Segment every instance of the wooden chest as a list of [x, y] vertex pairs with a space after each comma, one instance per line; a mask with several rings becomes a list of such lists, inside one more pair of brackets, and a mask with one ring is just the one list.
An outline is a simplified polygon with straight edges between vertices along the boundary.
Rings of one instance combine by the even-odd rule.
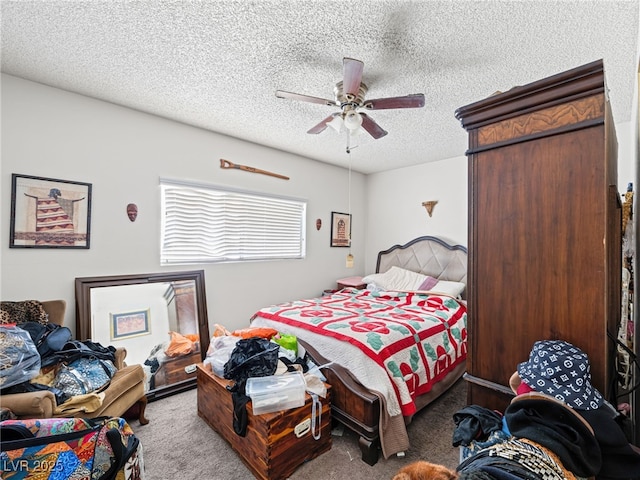
[[179, 382], [193, 377], [194, 373], [187, 373], [184, 368], [202, 361], [199, 349], [198, 351], [185, 355], [170, 359], [163, 363], [155, 373], [154, 378], [154, 388]]
[[305, 405], [297, 408], [259, 415], [253, 415], [251, 402], [247, 402], [248, 422], [246, 436], [242, 437], [235, 433], [233, 426], [233, 407], [231, 394], [225, 387], [233, 383], [214, 375], [208, 365], [199, 364], [197, 368], [197, 403], [198, 415], [226, 440], [239, 455], [245, 464], [258, 479], [271, 480], [286, 479], [302, 464], [331, 449], [331, 425], [330, 388], [327, 384], [327, 398], [320, 398], [321, 404], [320, 437], [317, 441], [309, 430], [297, 437], [295, 428], [302, 429], [304, 421], [312, 421], [312, 398], [307, 393]]

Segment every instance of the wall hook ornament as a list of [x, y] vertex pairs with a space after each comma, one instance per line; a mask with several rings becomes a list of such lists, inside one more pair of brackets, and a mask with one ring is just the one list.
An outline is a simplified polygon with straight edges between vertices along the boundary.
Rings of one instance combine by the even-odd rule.
[[316, 221], [316, 228], [318, 231], [321, 229], [322, 223], [322, 221], [319, 217]]
[[426, 209], [429, 216], [430, 218], [432, 216], [433, 210], [438, 201], [426, 201], [421, 204], [426, 208]]

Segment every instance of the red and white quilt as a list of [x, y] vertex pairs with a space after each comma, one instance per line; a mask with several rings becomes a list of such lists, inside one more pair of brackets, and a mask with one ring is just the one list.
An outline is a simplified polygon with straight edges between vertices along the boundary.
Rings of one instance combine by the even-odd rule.
[[[266, 307], [257, 312], [254, 317], [272, 320], [269, 325], [285, 332], [284, 325], [292, 326], [298, 332], [306, 331], [340, 340], [355, 346], [386, 371], [397, 397], [402, 415], [413, 415], [416, 411], [415, 398], [430, 391], [433, 385], [466, 359], [466, 306], [449, 296], [411, 292], [378, 292], [347, 288], [330, 295]], [[345, 363], [341, 359], [328, 357], [337, 363]], [[313, 339], [306, 337], [306, 341], [313, 345]], [[276, 324], [284, 324], [281, 329]]]

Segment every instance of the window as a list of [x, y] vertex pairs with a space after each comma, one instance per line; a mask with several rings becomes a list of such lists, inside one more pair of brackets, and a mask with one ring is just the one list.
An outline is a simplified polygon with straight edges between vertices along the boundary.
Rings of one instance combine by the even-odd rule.
[[249, 192], [211, 185], [205, 185], [161, 179], [162, 210], [161, 247], [161, 264], [177, 264], [263, 260], [274, 259], [297, 259], [305, 257], [306, 201], [279, 196]]

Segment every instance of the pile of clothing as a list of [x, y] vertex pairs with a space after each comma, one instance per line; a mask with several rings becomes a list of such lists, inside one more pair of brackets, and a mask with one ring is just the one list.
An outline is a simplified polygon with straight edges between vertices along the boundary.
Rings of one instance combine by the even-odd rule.
[[519, 364], [509, 383], [516, 396], [503, 413], [492, 411], [476, 405], [467, 406], [454, 414], [456, 426], [453, 436], [453, 446], [461, 446], [461, 461], [456, 470], [460, 478], [472, 478], [490, 480], [556, 480], [590, 478], [601, 480], [640, 480], [640, 450], [629, 442], [620, 423], [621, 415], [591, 384], [590, 365], [587, 355], [576, 346], [561, 340], [545, 340], [534, 343], [528, 361]]

